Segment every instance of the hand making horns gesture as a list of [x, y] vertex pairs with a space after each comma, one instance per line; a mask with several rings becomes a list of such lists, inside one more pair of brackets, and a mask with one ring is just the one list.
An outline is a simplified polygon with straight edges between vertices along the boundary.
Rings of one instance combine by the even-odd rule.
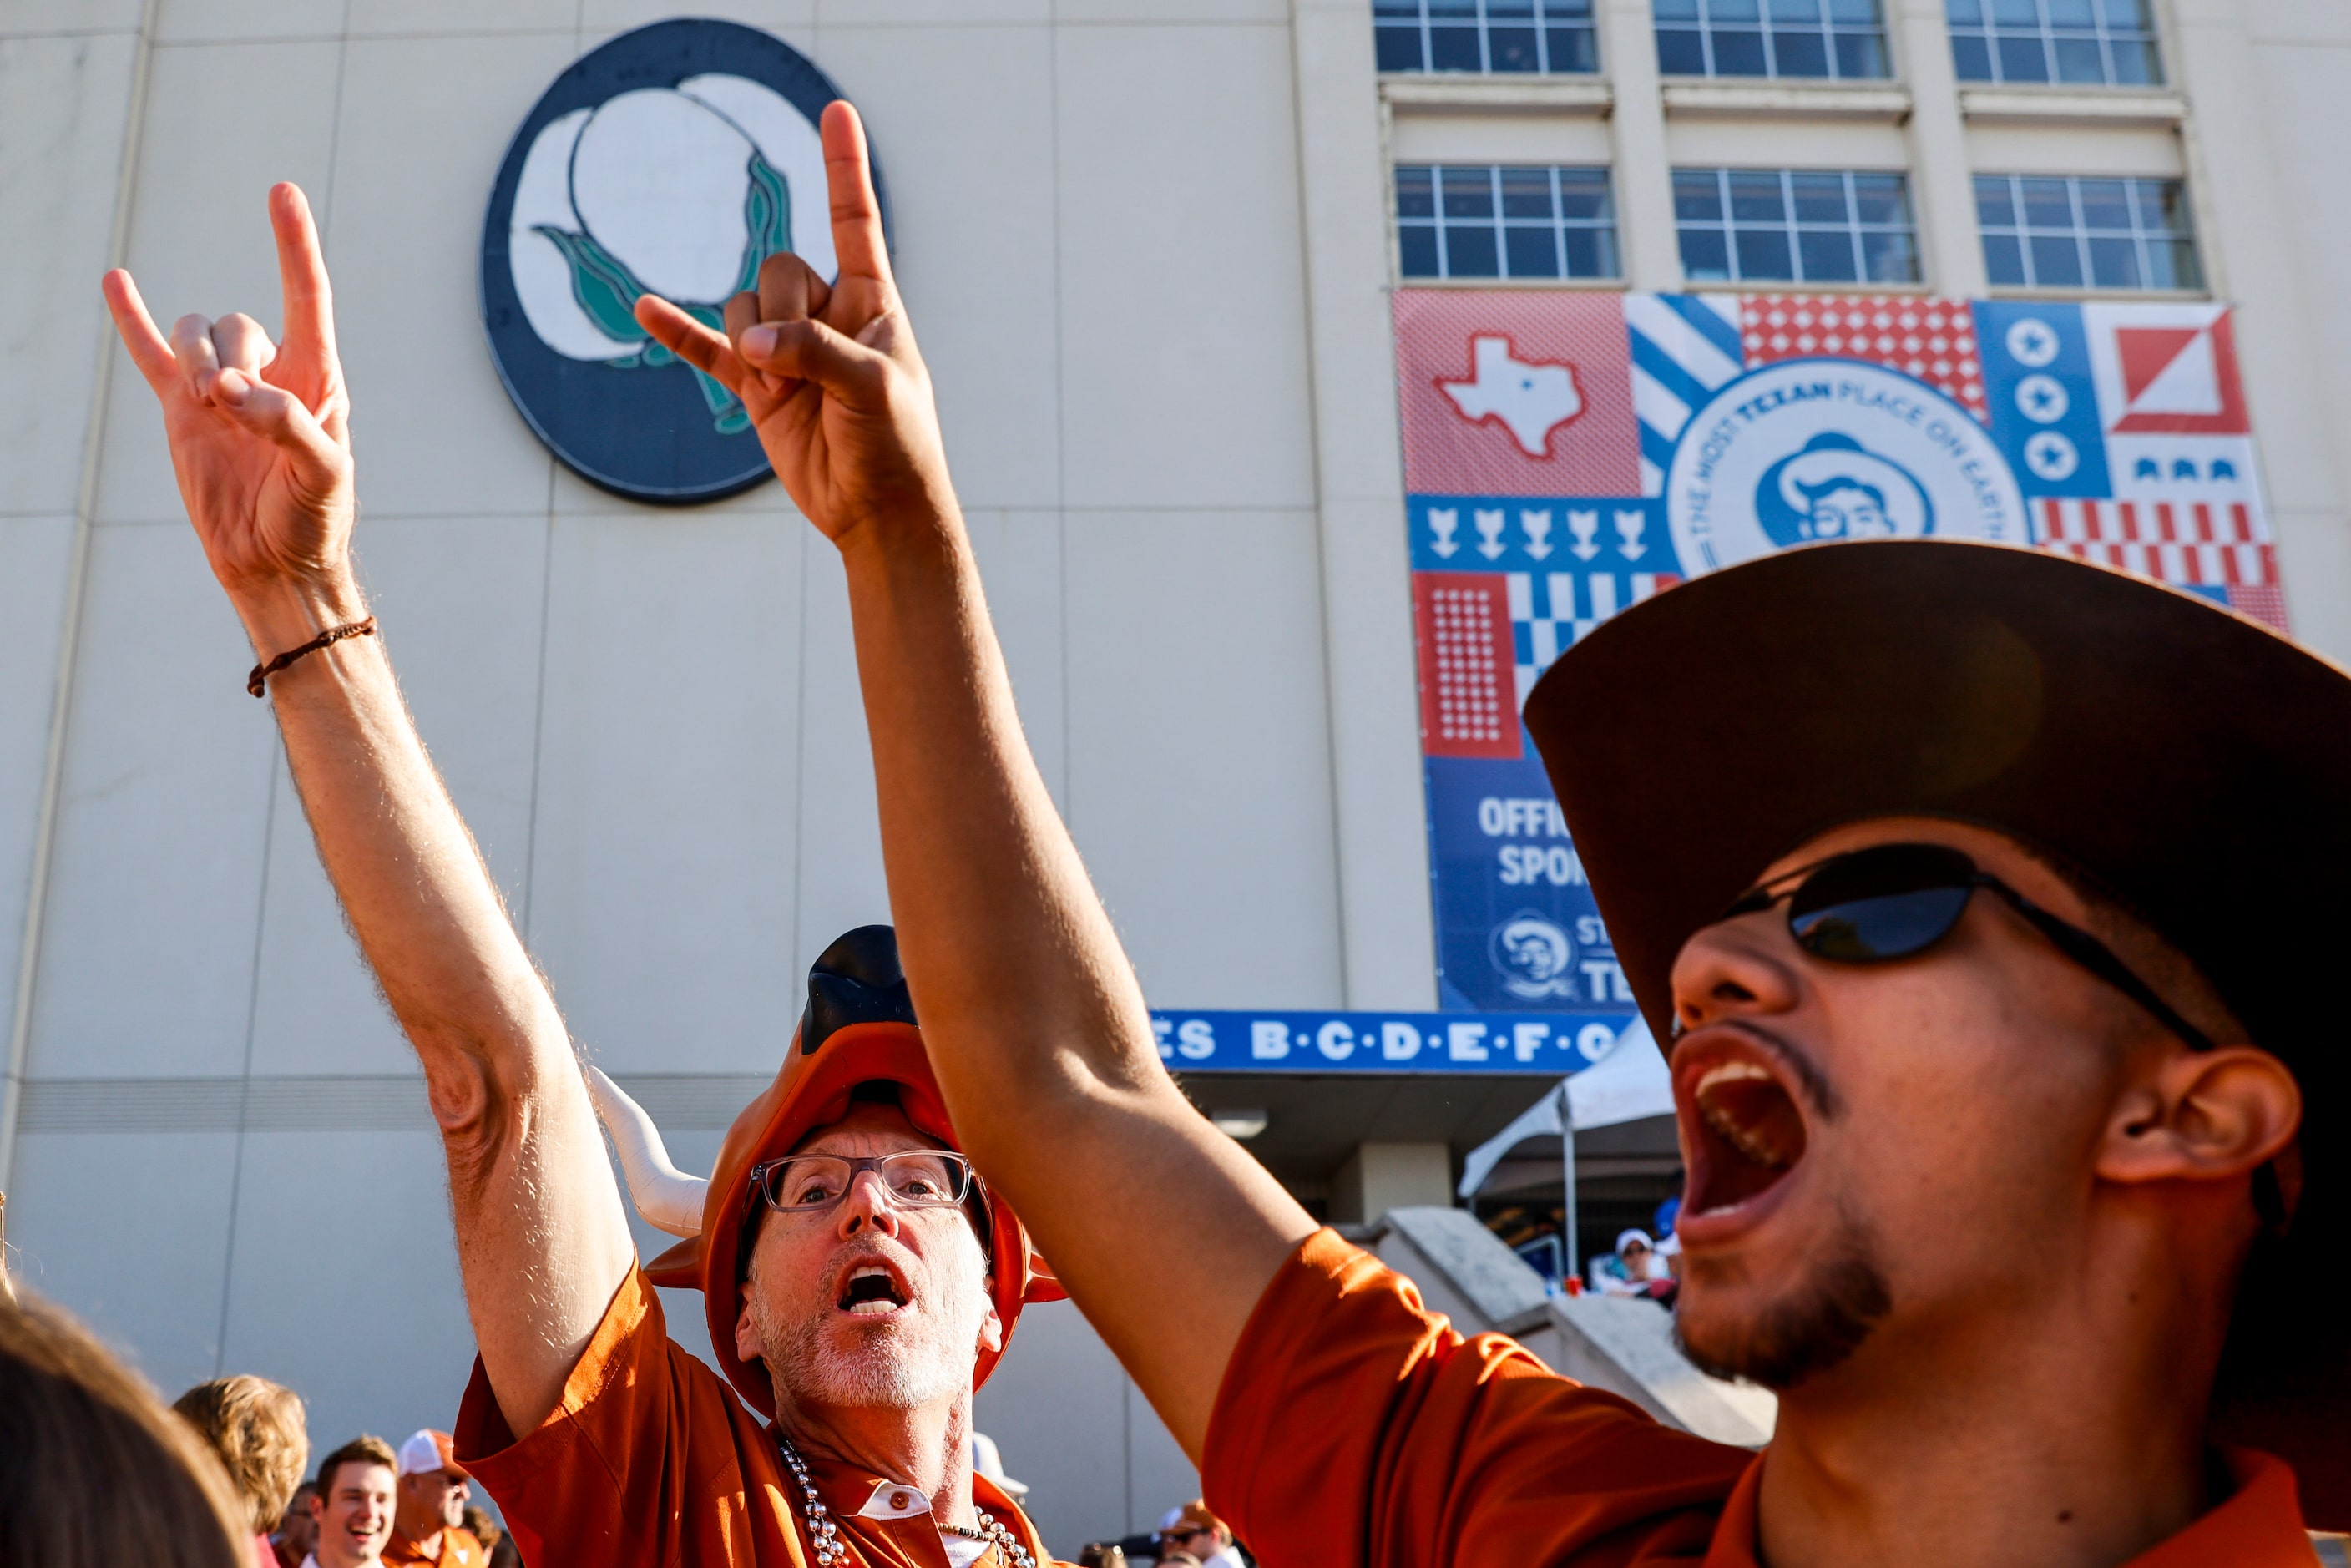
[[159, 331], [128, 271], [114, 269], [103, 280], [104, 298], [127, 349], [162, 403], [179, 487], [210, 565], [232, 598], [246, 601], [276, 583], [330, 579], [345, 570], [355, 511], [347, 394], [336, 351], [329, 280], [309, 207], [297, 186], [280, 183], [268, 195], [283, 293], [284, 339], [274, 345], [259, 321], [239, 312], [214, 321], [193, 313], [175, 321], [169, 340]]
[[891, 273], [862, 123], [850, 104], [835, 100], [822, 112], [821, 126], [838, 276], [830, 286], [798, 255], [770, 255], [760, 267], [757, 292], [738, 292], [725, 307], [723, 336], [658, 297], [640, 298], [637, 320], [662, 343], [741, 398], [776, 472], [801, 513], [837, 544], [875, 517], [935, 517], [951, 514], [954, 506], [929, 382]]

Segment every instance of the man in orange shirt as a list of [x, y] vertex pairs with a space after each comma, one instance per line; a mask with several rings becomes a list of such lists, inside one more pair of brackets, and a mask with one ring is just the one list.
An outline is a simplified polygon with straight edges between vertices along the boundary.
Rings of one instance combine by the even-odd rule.
[[[209, 561], [262, 657], [248, 689], [271, 695], [302, 802], [350, 925], [420, 1059], [444, 1142], [460, 1260], [479, 1354], [457, 1427], [465, 1469], [500, 1500], [526, 1561], [553, 1564], [670, 1563], [1030, 1568], [1049, 1554], [1013, 1501], [972, 1470], [971, 1396], [997, 1362], [1024, 1301], [1059, 1296], [1011, 1210], [974, 1181], [932, 1078], [888, 927], [852, 931], [818, 960], [801, 1024], [774, 1084], [737, 1122], [714, 1178], [681, 1207], [677, 1176], [660, 1160], [653, 1207], [686, 1241], [640, 1270], [582, 1072], [558, 1012], [407, 715], [351, 566], [352, 466], [327, 278], [307, 203], [284, 184], [270, 193], [286, 302], [286, 338], [275, 345], [250, 317], [183, 318], [165, 340], [123, 272], [108, 275], [106, 292], [127, 346], [162, 402], [183, 497]], [[357, 1542], [371, 1563], [392, 1527], [392, 1454], [355, 1466], [322, 1504], [321, 1561]], [[666, 1338], [654, 1283], [701, 1288], [724, 1379]], [[600, 1078], [607, 1110], [625, 1124], [633, 1108]], [[438, 1513], [440, 1563], [465, 1536]], [[852, 252], [841, 291], [861, 286]]]
[[413, 1434], [399, 1447], [393, 1529], [381, 1556], [388, 1568], [486, 1568], [487, 1553], [480, 1540], [465, 1527], [465, 1506], [471, 1493], [466, 1474], [455, 1459], [451, 1435], [425, 1428]]
[[[483, 1365], [467, 1391], [458, 1426], [469, 1469], [499, 1500], [526, 1561], [810, 1563], [922, 1568], [1028, 1568], [1050, 1557], [1013, 1497], [973, 1466], [971, 1398], [997, 1364], [1025, 1302], [1061, 1295], [1008, 1207], [990, 1197], [961, 1155], [924, 1051], [890, 927], [869, 925], [838, 938], [810, 970], [808, 1005], [776, 1081], [736, 1119], [707, 1183], [675, 1171], [651, 1118], [598, 1069], [586, 1069], [591, 1096], [620, 1153], [632, 1197], [648, 1221], [685, 1239], [624, 1282], [549, 1421], [516, 1441]], [[722, 1378], [667, 1338], [652, 1284], [700, 1290]]]
[[[2241, 1441], [2291, 1452], [2323, 1522], [2351, 1506], [2344, 1292], [2351, 1167], [2333, 1130], [2351, 1066], [2329, 981], [2351, 939], [2351, 679], [2286, 642], [2191, 597], [2038, 552], [1926, 541], [1825, 546], [1716, 573], [1628, 612], [1558, 662], [1528, 713], [1629, 977], [1672, 1061], [1690, 1192], [1683, 1214], [1682, 1336], [1699, 1362], [1781, 1390], [1779, 1433], [1761, 1459], [1664, 1429], [1623, 1402], [1560, 1379], [1505, 1338], [1461, 1339], [1397, 1276], [1324, 1228], [1188, 1104], [1160, 1064], [1144, 998], [1025, 746], [938, 442], [925, 372], [886, 272], [851, 112], [836, 105], [824, 124], [843, 278], [831, 288], [779, 257], [715, 332], [650, 299], [638, 319], [743, 397], [792, 497], [844, 558], [893, 901], [936, 1071], [983, 1172], [1023, 1208], [1075, 1298], [1203, 1469], [1207, 1501], [1270, 1563], [2308, 1563], [2294, 1470]], [[1194, 1290], [1156, 1288], [1169, 1254], [1192, 1261]]]

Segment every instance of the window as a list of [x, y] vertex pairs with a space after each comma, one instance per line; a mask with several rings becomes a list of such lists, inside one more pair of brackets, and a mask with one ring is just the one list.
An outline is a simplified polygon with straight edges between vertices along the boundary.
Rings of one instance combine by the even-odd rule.
[[1377, 70], [1385, 73], [1450, 72], [1587, 74], [1598, 68], [1593, 0], [1374, 0]]
[[1670, 76], [1882, 78], [1890, 74], [1878, 0], [1655, 0], [1654, 8], [1660, 71]]
[[2150, 0], [1947, 0], [1957, 75], [1961, 80], [2133, 86], [2159, 84], [2163, 80]]
[[1611, 278], [1620, 276], [1609, 176], [1606, 168], [1403, 165], [1395, 172], [1401, 273], [1405, 277]]
[[1918, 281], [1918, 262], [1906, 181], [1901, 173], [1755, 170], [1678, 169], [1673, 178], [1682, 268], [1689, 282], [1766, 281], [1908, 283]]
[[2183, 184], [2179, 180], [1978, 175], [1974, 183], [1988, 270], [1994, 286], [2130, 290], [2199, 289], [2202, 282]]

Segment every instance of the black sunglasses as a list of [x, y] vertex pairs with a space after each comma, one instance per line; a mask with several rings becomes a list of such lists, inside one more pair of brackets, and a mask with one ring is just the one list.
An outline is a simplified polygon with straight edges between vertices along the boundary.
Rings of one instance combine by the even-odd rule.
[[2167, 1004], [2097, 938], [2045, 911], [1954, 848], [1929, 844], [1896, 842], [1839, 854], [1763, 883], [1736, 901], [1720, 918], [1729, 919], [1763, 911], [1786, 897], [1790, 934], [1802, 950], [1826, 961], [1848, 964], [1885, 963], [1921, 954], [1954, 930], [1976, 888], [1991, 889], [2073, 961], [2132, 999], [2195, 1051], [2214, 1050], [2214, 1042]]

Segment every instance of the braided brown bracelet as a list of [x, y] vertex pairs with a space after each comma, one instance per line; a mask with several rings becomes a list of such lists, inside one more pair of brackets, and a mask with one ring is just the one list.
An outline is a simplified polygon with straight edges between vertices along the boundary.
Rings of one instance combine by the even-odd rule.
[[348, 638], [376, 634], [377, 620], [371, 616], [359, 622], [328, 630], [311, 640], [263, 664], [256, 664], [248, 675], [246, 689], [256, 700], [264, 695], [266, 678], [281, 671], [305, 656]]

